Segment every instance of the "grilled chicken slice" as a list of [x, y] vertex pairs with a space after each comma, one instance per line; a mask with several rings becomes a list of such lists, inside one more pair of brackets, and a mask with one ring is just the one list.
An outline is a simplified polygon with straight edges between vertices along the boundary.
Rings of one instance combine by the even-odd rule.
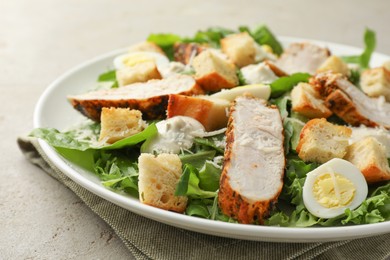
[[323, 48], [313, 44], [305, 42], [306, 43], [293, 43], [288, 47], [277, 61], [276, 65], [284, 71], [289, 74], [300, 72], [305, 72], [313, 75], [316, 71], [330, 55], [330, 51], [326, 48]]
[[100, 121], [100, 115], [103, 107], [123, 107], [140, 110], [143, 115], [143, 119], [157, 119], [165, 117], [168, 101], [169, 94], [194, 95], [204, 94], [204, 92], [191, 76], [181, 75], [160, 80], [153, 80], [143, 83], [136, 83], [114, 89], [96, 91], [74, 96], [69, 96], [68, 98], [73, 107], [89, 118], [96, 121]]
[[189, 64], [192, 58], [207, 48], [205, 45], [203, 45], [195, 43], [175, 43], [174, 46], [174, 58], [175, 60], [184, 64]]
[[354, 126], [364, 125], [372, 127], [377, 126], [382, 126], [390, 130], [390, 104], [381, 98], [371, 98], [366, 95], [344, 77], [340, 74], [336, 74], [328, 72], [326, 73], [321, 73], [311, 78], [310, 83], [314, 86], [324, 99], [327, 107], [346, 122]]
[[230, 110], [229, 120], [226, 135], [226, 147], [224, 157], [224, 164], [221, 176], [219, 193], [218, 197], [219, 205], [223, 213], [236, 219], [241, 223], [252, 223], [257, 222], [262, 224], [277, 200], [282, 189], [285, 161], [283, 144], [284, 138], [282, 120], [278, 109], [273, 106], [270, 107], [266, 105], [266, 101], [247, 96], [241, 96], [236, 98]]

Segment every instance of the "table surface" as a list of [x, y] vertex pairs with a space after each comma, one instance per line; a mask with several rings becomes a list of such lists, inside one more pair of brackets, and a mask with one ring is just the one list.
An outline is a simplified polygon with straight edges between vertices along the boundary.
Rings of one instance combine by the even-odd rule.
[[301, 37], [336, 42], [361, 47], [363, 31], [368, 26], [376, 31], [378, 40], [377, 51], [390, 54], [389, 13], [390, 1], [341, 1], [337, 0], [319, 1], [261, 1], [257, 0], [241, 1], [191, 1], [169, 0], [164, 1], [84, 0], [63, 1], [59, 0], [2, 0], [0, 4], [0, 134], [3, 138], [0, 144], [0, 221], [0, 251], [5, 259], [90, 258], [133, 258], [109, 226], [98, 217], [69, 190], [26, 160], [16, 146], [16, 137], [28, 133], [32, 128], [33, 109], [39, 97], [50, 82], [70, 68], [97, 55], [141, 41], [154, 32], [171, 32], [183, 35], [191, 35], [197, 30], [217, 25], [232, 28], [244, 25], [254, 26], [265, 23], [278, 35]]

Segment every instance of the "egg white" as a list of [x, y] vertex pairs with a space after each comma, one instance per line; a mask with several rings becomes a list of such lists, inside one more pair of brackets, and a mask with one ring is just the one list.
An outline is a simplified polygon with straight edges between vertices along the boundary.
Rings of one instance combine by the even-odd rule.
[[[344, 213], [347, 208], [352, 210], [356, 208], [366, 199], [368, 192], [368, 188], [367, 183], [363, 175], [358, 168], [349, 162], [342, 159], [334, 158], [308, 173], [303, 187], [303, 201], [305, 206], [311, 214], [321, 218], [332, 218], [340, 215]], [[318, 203], [314, 196], [313, 191], [313, 186], [315, 182], [318, 177], [324, 174], [329, 173], [329, 168], [331, 168], [335, 174], [341, 175], [347, 179], [352, 182], [355, 187], [355, 194], [353, 199], [348, 205], [340, 207], [334, 208], [327, 208]]]
[[149, 52], [143, 51], [145, 52], [132, 52], [120, 55], [114, 58], [113, 64], [116, 69], [121, 69], [127, 67], [127, 65], [123, 62], [128, 59], [131, 60], [133, 59], [136, 64], [138, 60], [143, 60], [141, 59], [149, 60], [149, 59], [154, 61], [155, 62], [158, 69], [165, 66], [169, 65], [169, 59], [165, 56], [159, 53], [155, 52]]

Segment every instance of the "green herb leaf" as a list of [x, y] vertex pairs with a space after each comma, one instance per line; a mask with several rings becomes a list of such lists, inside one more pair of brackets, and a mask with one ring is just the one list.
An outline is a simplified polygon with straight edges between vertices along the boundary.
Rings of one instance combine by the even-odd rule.
[[110, 82], [112, 83], [110, 87], [111, 88], [118, 88], [118, 82], [116, 76], [116, 70], [112, 70], [110, 71], [109, 71], [99, 75], [98, 80], [98, 82]]
[[222, 169], [211, 162], [207, 160], [203, 167], [199, 172], [198, 174], [199, 180], [199, 187], [204, 190], [209, 191], [217, 191], [219, 188], [219, 182]]
[[116, 81], [116, 70], [111, 70], [109, 71], [99, 75], [98, 79], [98, 83], [99, 82]]
[[197, 169], [193, 166], [189, 164], [185, 164], [184, 167], [183, 173], [177, 185], [175, 195], [178, 196], [187, 196], [191, 198], [201, 199], [202, 198], [214, 198], [217, 194], [216, 192], [206, 191], [201, 189], [199, 186], [200, 181], [198, 175], [199, 174]]
[[118, 141], [110, 145], [98, 146], [86, 140], [78, 140], [77, 132], [75, 131], [61, 132], [56, 129], [52, 128], [38, 128], [33, 130], [30, 134], [30, 136], [40, 138], [46, 141], [52, 146], [56, 148], [63, 148], [84, 151], [88, 149], [92, 149], [97, 150], [102, 149], [107, 150], [120, 149], [125, 147], [132, 146], [144, 141], [149, 138], [153, 137], [157, 132], [157, 128], [154, 123], [153, 123], [140, 133], [128, 137]]
[[175, 34], [151, 34], [147, 39], [147, 41], [152, 42], [156, 44], [163, 49], [163, 50], [169, 59], [172, 60], [174, 59], [174, 44], [177, 42], [181, 41], [181, 37]]
[[[250, 33], [255, 40], [255, 41], [261, 45], [265, 44], [271, 47], [274, 53], [278, 54], [279, 55], [283, 52], [283, 48], [279, 41], [277, 39], [273, 34], [268, 28], [267, 26], [263, 25], [258, 27], [252, 31]], [[240, 30], [244, 30], [246, 28], [244, 27], [240, 27]]]
[[239, 86], [243, 86], [247, 85], [245, 78], [243, 75], [241, 70], [239, 69], [237, 69], [236, 73], [238, 78], [239, 84]]
[[192, 154], [183, 154], [179, 155], [180, 158], [183, 165], [186, 164], [190, 164], [198, 169], [201, 169], [207, 160], [211, 160], [213, 159], [215, 155], [215, 151], [214, 150], [211, 150], [207, 151], [200, 151], [196, 153]]
[[310, 74], [304, 73], [296, 73], [289, 76], [279, 78], [270, 84], [271, 90], [271, 97], [275, 98], [280, 96], [285, 93], [289, 91], [296, 85], [301, 82], [308, 82], [309, 78], [310, 78]]
[[354, 63], [359, 64], [361, 68], [368, 68], [373, 51], [374, 52], [376, 45], [376, 35], [374, 31], [367, 28], [364, 34], [364, 38], [365, 48], [362, 54], [357, 56], [345, 56], [341, 58], [348, 63]]

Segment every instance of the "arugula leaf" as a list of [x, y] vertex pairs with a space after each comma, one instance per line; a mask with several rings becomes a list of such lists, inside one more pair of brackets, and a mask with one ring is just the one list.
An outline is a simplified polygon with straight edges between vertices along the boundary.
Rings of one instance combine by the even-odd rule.
[[194, 139], [194, 143], [211, 148], [215, 150], [217, 152], [223, 154], [224, 152], [224, 148], [222, 148], [215, 142], [222, 142], [223, 137], [224, 139], [224, 134], [223, 134], [215, 136], [203, 138], [197, 137]]
[[270, 84], [271, 90], [271, 97], [275, 98], [280, 96], [285, 93], [289, 91], [296, 85], [301, 82], [308, 82], [309, 78], [310, 78], [310, 74], [306, 73], [295, 73], [288, 76], [279, 78]]
[[150, 34], [148, 38], [147, 37], [147, 41], [152, 42], [156, 44], [160, 47], [162, 48], [162, 49], [170, 60], [174, 60], [174, 44], [177, 42], [181, 41], [181, 37], [175, 34], [166, 34], [163, 33], [159, 34]]
[[195, 36], [191, 38], [187, 38], [183, 39], [183, 42], [189, 42], [206, 43], [210, 44], [213, 47], [219, 48], [220, 46], [220, 40], [230, 34], [235, 33], [235, 31], [226, 28], [220, 27], [212, 27], [208, 29], [203, 31], [198, 31], [195, 35]]
[[103, 185], [117, 191], [122, 191], [138, 198], [138, 167], [137, 162], [138, 154], [133, 156], [121, 154], [110, 151], [101, 151], [95, 162], [94, 169], [95, 174], [101, 179]]
[[201, 169], [207, 160], [211, 160], [213, 159], [215, 155], [215, 151], [214, 150], [210, 150], [208, 151], [200, 151], [196, 153], [192, 154], [180, 154], [179, 157], [183, 165], [186, 164], [190, 164], [198, 169]]
[[283, 52], [283, 47], [273, 34], [268, 28], [267, 26], [263, 25], [258, 27], [251, 32], [252, 37], [256, 40], [255, 41], [262, 45], [266, 44], [272, 48], [273, 52], [279, 55]]
[[109, 71], [99, 75], [98, 80], [98, 82], [115, 81], [116, 79], [116, 70], [111, 70]]
[[99, 75], [98, 80], [98, 82], [110, 82], [113, 84], [109, 87], [112, 88], [117, 88], [119, 87], [118, 84], [116, 77], [116, 70], [111, 70], [109, 71]]
[[187, 205], [186, 211], [186, 215], [199, 217], [204, 218], [209, 218], [210, 216], [210, 212], [209, 214], [208, 206], [202, 201], [204, 200], [190, 200]]
[[113, 144], [94, 148], [95, 149], [102, 149], [107, 150], [120, 149], [126, 147], [135, 145], [148, 139], [150, 139], [156, 135], [158, 131], [156, 126], [154, 122], [141, 132], [123, 139], [119, 140]]
[[239, 84], [239, 86], [243, 86], [247, 85], [245, 78], [243, 75], [241, 70], [239, 69], [237, 69], [236, 73], [238, 78]]
[[373, 51], [374, 52], [376, 45], [376, 35], [374, 31], [368, 28], [367, 27], [364, 34], [364, 38], [365, 48], [362, 54], [361, 55], [353, 56], [345, 56], [341, 58], [348, 63], [355, 63], [359, 64], [361, 68], [368, 68]]
[[198, 170], [193, 166], [189, 164], [185, 164], [184, 167], [183, 173], [177, 185], [175, 195], [178, 196], [187, 196], [191, 198], [195, 198], [199, 199], [204, 198], [214, 198], [217, 194], [217, 192], [206, 191], [200, 188], [199, 185], [200, 181], [198, 176], [199, 174]]
[[213, 163], [209, 161], [206, 161], [206, 162], [202, 168], [198, 173], [199, 183], [199, 187], [204, 190], [209, 191], [217, 191], [219, 188], [219, 182], [222, 169], [218, 167]]
[[141, 132], [132, 136], [127, 137], [112, 144], [108, 145], [101, 146], [97, 146], [89, 140], [79, 140], [78, 135], [79, 133], [75, 130], [65, 132], [61, 132], [56, 129], [52, 128], [37, 128], [32, 131], [29, 136], [40, 138], [46, 141], [52, 146], [56, 148], [63, 148], [84, 151], [88, 149], [92, 149], [97, 150], [101, 149], [106, 150], [120, 149], [126, 147], [135, 145], [145, 140], [154, 136], [157, 132], [157, 128], [154, 123], [153, 123]]

